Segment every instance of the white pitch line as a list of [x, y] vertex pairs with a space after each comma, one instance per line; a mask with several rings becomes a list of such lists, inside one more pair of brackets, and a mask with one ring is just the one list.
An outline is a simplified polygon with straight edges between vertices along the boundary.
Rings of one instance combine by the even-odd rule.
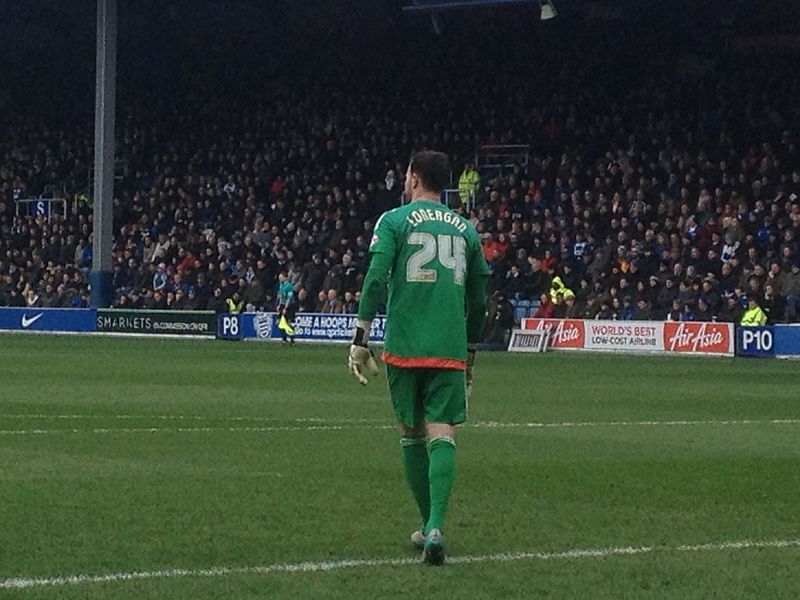
[[[190, 577], [222, 577], [232, 575], [267, 575], [279, 573], [301, 573], [339, 570], [343, 569], [409, 566], [420, 563], [418, 558], [385, 558], [381, 559], [346, 559], [316, 562], [282, 563], [237, 567], [224, 566], [198, 569], [182, 568], [148, 571], [121, 572], [95, 575], [89, 574], [35, 578], [19, 577], [0, 579], [0, 589], [18, 589], [72, 585], [114, 583], [141, 580]], [[579, 548], [556, 552], [535, 551], [456, 556], [447, 558], [448, 564], [467, 564], [489, 562], [506, 562], [528, 560], [570, 560], [642, 555], [657, 552], [675, 552], [682, 553], [738, 551], [752, 549], [780, 549], [800, 547], [800, 539], [783, 540], [743, 540], [693, 545], [623, 547], [608, 547], [589, 549]]]
[[241, 433], [254, 432], [289, 432], [312, 431], [332, 431], [362, 429], [396, 429], [391, 425], [362, 427], [357, 425], [310, 425], [308, 426], [278, 426], [256, 427], [188, 427], [166, 428], [155, 427], [147, 428], [104, 428], [82, 429], [37, 429], [15, 430], [0, 430], [0, 435], [46, 435], [70, 433], [75, 434], [87, 433], [91, 434], [144, 433], [196, 433], [219, 432]]
[[722, 426], [741, 425], [786, 424], [800, 424], [800, 419], [779, 419], [763, 420], [741, 419], [730, 419], [728, 420], [670, 420], [660, 421], [654, 420], [632, 421], [576, 422], [497, 422], [493, 421], [479, 422], [466, 426], [478, 428], [569, 428], [592, 427], [640, 427], [718, 425]]
[[[282, 426], [210, 427], [153, 427], [121, 428], [107, 427], [80, 429], [76, 428], [60, 429], [48, 429], [40, 428], [0, 430], [0, 436], [46, 435], [65, 434], [101, 434], [176, 433], [207, 433], [216, 432], [239, 433], [253, 433], [320, 431], [344, 431], [395, 430], [395, 425], [379, 425], [371, 422], [314, 419], [301, 422], [310, 424]], [[522, 429], [541, 429], [623, 427], [636, 427], [725, 426], [766, 425], [800, 425], [800, 419], [746, 420], [649, 421], [568, 422], [480, 422], [462, 425], [466, 428], [483, 430]]]
[[220, 416], [182, 415], [140, 415], [118, 414], [109, 415], [95, 414], [0, 414], [0, 418], [15, 419], [45, 419], [70, 420], [93, 419], [138, 420], [180, 420], [203, 421], [227, 421], [244, 422], [248, 421], [263, 422], [323, 423], [345, 424], [358, 423], [383, 423], [386, 419], [350, 418], [318, 418], [314, 417], [300, 418], [286, 418], [251, 416]]

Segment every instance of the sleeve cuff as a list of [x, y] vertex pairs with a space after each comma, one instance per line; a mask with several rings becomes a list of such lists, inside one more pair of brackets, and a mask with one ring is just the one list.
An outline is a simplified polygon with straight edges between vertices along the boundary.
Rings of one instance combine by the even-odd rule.
[[357, 321], [353, 339], [353, 344], [366, 347], [368, 345], [371, 328], [371, 321], [359, 319]]

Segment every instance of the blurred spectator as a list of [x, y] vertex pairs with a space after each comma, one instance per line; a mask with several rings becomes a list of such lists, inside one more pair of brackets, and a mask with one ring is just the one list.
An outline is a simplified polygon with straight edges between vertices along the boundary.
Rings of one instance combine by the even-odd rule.
[[322, 288], [323, 282], [327, 273], [328, 269], [323, 263], [321, 253], [315, 251], [311, 261], [306, 262], [303, 267], [301, 277], [301, 284], [311, 296], [316, 296]]
[[305, 288], [301, 288], [298, 292], [297, 297], [297, 313], [304, 313], [315, 312], [316, 308], [316, 304], [313, 297]]
[[676, 297], [673, 301], [671, 306], [667, 314], [666, 321], [673, 321], [677, 322], [682, 320], [682, 312], [680, 300]]
[[633, 320], [635, 315], [636, 308], [633, 304], [633, 297], [629, 295], [623, 296], [622, 306], [618, 312], [618, 319], [623, 320]]
[[327, 303], [327, 298], [328, 296], [326, 291], [322, 290], [318, 292], [315, 311], [318, 313], [322, 313]]
[[501, 292], [496, 291], [490, 296], [488, 301], [485, 340], [490, 343], [507, 345], [509, 340], [511, 330], [514, 326], [514, 319], [513, 308], [510, 303]]
[[767, 316], [760, 306], [758, 300], [754, 297], [750, 297], [748, 300], [748, 306], [741, 318], [740, 324], [743, 326], [762, 326], [767, 324], [768, 320]]
[[327, 295], [320, 311], [320, 312], [325, 313], [341, 314], [343, 311], [343, 303], [338, 299], [338, 295], [336, 289], [329, 289]]
[[633, 318], [636, 320], [649, 320], [653, 319], [652, 311], [649, 300], [645, 297], [641, 297], [637, 302], [635, 313]]
[[765, 284], [763, 297], [760, 303], [763, 311], [766, 315], [769, 324], [773, 324], [782, 322], [784, 318], [785, 302], [782, 296], [776, 292], [777, 282], [773, 283]]
[[160, 291], [165, 289], [167, 282], [168, 277], [166, 271], [166, 267], [165, 263], [160, 263], [157, 268], [157, 272], [153, 275], [152, 286], [153, 291]]
[[555, 306], [553, 302], [551, 302], [549, 294], [542, 294], [540, 297], [540, 303], [538, 307], [533, 316], [536, 318], [553, 318], [554, 316]]
[[346, 314], [357, 314], [358, 310], [358, 303], [355, 299], [353, 292], [347, 291], [344, 296], [344, 300], [342, 308], [342, 312]]
[[25, 303], [27, 307], [42, 307], [42, 301], [40, 297], [33, 288], [28, 288], [24, 294], [25, 298]]
[[465, 162], [464, 169], [459, 177], [458, 184], [461, 203], [466, 206], [470, 197], [470, 196], [475, 197], [479, 189], [481, 180], [480, 175], [474, 167], [473, 162]]
[[216, 287], [208, 301], [205, 308], [218, 313], [225, 312], [228, 310], [226, 299], [223, 295], [221, 287]]
[[237, 291], [232, 294], [226, 301], [227, 312], [231, 314], [237, 314], [241, 313], [244, 309], [244, 304], [238, 291]]
[[706, 297], [701, 295], [697, 301], [697, 307], [693, 314], [693, 320], [704, 322], [709, 322], [717, 320], [717, 315], [711, 311], [709, 302], [708, 302]]
[[576, 302], [575, 297], [567, 297], [564, 301], [565, 307], [564, 318], [571, 319], [577, 319], [582, 318], [582, 308]]
[[739, 300], [734, 293], [730, 293], [726, 297], [719, 313], [718, 320], [724, 322], [737, 323], [741, 320], [742, 310]]
[[800, 260], [795, 260], [791, 265], [791, 272], [786, 277], [783, 287], [782, 292], [785, 298], [785, 316], [788, 322], [793, 322], [797, 321], [797, 306], [800, 299]]
[[693, 321], [697, 320], [693, 309], [691, 304], [687, 303], [683, 305], [683, 310], [681, 311], [679, 321]]

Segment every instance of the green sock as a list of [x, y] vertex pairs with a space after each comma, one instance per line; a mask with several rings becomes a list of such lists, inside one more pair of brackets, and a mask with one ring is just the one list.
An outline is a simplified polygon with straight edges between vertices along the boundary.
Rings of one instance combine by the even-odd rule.
[[455, 443], [452, 437], [438, 437], [430, 441], [429, 475], [430, 487], [430, 498], [431, 504], [430, 515], [424, 531], [426, 533], [433, 529], [444, 530], [444, 524], [449, 500], [455, 476]]
[[403, 453], [403, 459], [407, 481], [419, 509], [423, 525], [427, 522], [430, 514], [430, 502], [428, 473], [429, 469], [429, 458], [424, 435], [415, 435], [413, 436], [402, 436], [401, 441]]

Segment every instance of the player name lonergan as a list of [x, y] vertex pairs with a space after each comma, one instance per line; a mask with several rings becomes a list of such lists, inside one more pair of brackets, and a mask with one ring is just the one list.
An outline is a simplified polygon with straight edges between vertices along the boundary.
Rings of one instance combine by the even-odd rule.
[[431, 209], [419, 209], [411, 212], [407, 217], [408, 222], [414, 227], [424, 222], [433, 220], [440, 221], [450, 224], [457, 228], [459, 232], [464, 233], [468, 226], [456, 215], [452, 213], [444, 211]]

